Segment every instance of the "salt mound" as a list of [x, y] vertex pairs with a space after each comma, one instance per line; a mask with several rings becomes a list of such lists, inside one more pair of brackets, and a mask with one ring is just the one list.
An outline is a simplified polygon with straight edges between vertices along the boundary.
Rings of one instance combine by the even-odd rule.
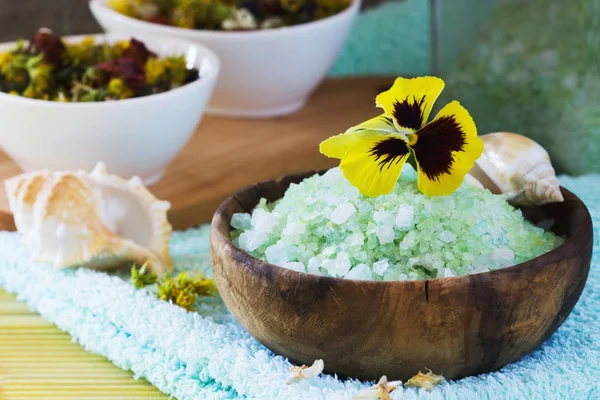
[[512, 207], [500, 196], [494, 195], [467, 180], [453, 195], [441, 197], [427, 197], [418, 190], [415, 170], [407, 163], [392, 193], [374, 198], [365, 197], [344, 178], [338, 167], [321, 176], [315, 175], [298, 184], [292, 184], [281, 200], [269, 205], [263, 198], [251, 214], [235, 214], [232, 218], [232, 236], [235, 245], [262, 260], [292, 270], [320, 275], [363, 280], [409, 280], [456, 276], [489, 271], [523, 262], [545, 253], [562, 243], [562, 239], [526, 221], [520, 211]]

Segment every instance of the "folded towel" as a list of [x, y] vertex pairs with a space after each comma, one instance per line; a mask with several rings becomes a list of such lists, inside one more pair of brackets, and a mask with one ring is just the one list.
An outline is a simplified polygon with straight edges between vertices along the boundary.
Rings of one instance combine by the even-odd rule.
[[[181, 400], [196, 399], [349, 399], [359, 390], [373, 383], [354, 380], [340, 380], [336, 376], [324, 375], [314, 379], [286, 385], [291, 365], [285, 358], [275, 355], [255, 340], [233, 320], [220, 299], [203, 300], [194, 314], [159, 299], [147, 290], [137, 290], [123, 277], [83, 269], [56, 271], [47, 266], [30, 262], [28, 251], [22, 247], [16, 233], [0, 232], [0, 287], [15, 293], [34, 310], [66, 332], [89, 351], [105, 356], [120, 368], [133, 371], [137, 377], [144, 377], [162, 391]], [[600, 252], [598, 230], [600, 222], [600, 175], [577, 178], [561, 178], [561, 182], [580, 196], [589, 207], [595, 226], [594, 259], [587, 285], [578, 304], [560, 329], [537, 350], [520, 360], [496, 372], [444, 383], [431, 392], [413, 388], [396, 390], [391, 397], [395, 399], [596, 399], [600, 397], [600, 270], [597, 265]], [[177, 270], [195, 270], [210, 274], [208, 225], [173, 234], [171, 251]]]

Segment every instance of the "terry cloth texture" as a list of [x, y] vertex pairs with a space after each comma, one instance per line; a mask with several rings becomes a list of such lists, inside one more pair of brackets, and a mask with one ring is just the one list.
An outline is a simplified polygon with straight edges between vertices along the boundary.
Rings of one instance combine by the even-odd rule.
[[[137, 290], [123, 277], [83, 269], [58, 271], [47, 266], [30, 262], [30, 256], [15, 233], [0, 232], [0, 286], [27, 302], [28, 306], [69, 334], [89, 351], [105, 356], [121, 368], [133, 371], [137, 377], [144, 377], [162, 391], [181, 400], [204, 399], [350, 399], [358, 390], [372, 383], [341, 379], [327, 375], [290, 385], [285, 384], [291, 365], [285, 358], [275, 355], [256, 341], [234, 321], [219, 299], [203, 300], [194, 314], [159, 299], [147, 290]], [[581, 197], [590, 209], [595, 227], [593, 264], [585, 290], [570, 316], [554, 335], [538, 349], [517, 362], [507, 366], [496, 372], [444, 383], [431, 392], [413, 388], [399, 389], [392, 394], [392, 399], [600, 399], [600, 244], [598, 228], [600, 224], [600, 175], [575, 178], [562, 177], [560, 182]], [[194, 270], [211, 273], [207, 225], [199, 228], [173, 234], [171, 252], [178, 270]]]

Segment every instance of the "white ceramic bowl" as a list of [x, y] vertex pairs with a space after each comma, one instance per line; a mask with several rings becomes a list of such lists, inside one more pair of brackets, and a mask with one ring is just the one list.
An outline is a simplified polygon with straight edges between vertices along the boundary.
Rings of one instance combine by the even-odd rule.
[[[62, 103], [24, 98], [0, 92], [0, 147], [26, 171], [48, 168], [52, 170], [77, 169], [91, 170], [98, 161], [103, 161], [110, 172], [126, 178], [137, 175], [148, 185], [160, 179], [166, 166], [177, 154], [193, 134], [211, 96], [219, 71], [219, 60], [213, 52], [200, 45], [179, 39], [136, 35], [137, 39], [143, 41], [151, 51], [155, 52], [159, 57], [185, 54], [189, 67], [194, 66], [200, 71], [200, 79], [170, 91], [138, 98], [96, 103]], [[112, 42], [131, 38], [123, 35], [95, 35], [96, 41]], [[14, 47], [14, 43], [0, 44], [0, 53]], [[64, 39], [70, 42], [82, 40], [83, 36], [75, 36]]]
[[90, 9], [97, 20], [106, 31], [134, 34], [156, 34], [187, 39], [207, 46], [215, 51], [222, 63], [221, 74], [207, 112], [214, 115], [258, 118], [279, 116], [293, 113], [302, 107], [311, 93], [325, 76], [333, 64], [359, 10], [361, 0], [354, 0], [347, 9], [328, 18], [295, 26], [246, 32], [231, 32], [185, 29], [145, 22], [119, 14], [107, 5], [109, 0], [91, 0]]

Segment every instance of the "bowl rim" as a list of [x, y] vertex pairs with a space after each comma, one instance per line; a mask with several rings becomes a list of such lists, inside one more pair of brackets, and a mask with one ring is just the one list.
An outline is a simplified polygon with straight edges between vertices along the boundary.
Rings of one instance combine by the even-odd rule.
[[291, 34], [315, 27], [335, 22], [345, 18], [356, 12], [360, 7], [362, 0], [351, 0], [351, 4], [345, 9], [337, 13], [325, 18], [296, 25], [271, 29], [247, 31], [242, 32], [236, 31], [220, 31], [204, 29], [189, 29], [164, 25], [148, 22], [123, 15], [109, 7], [107, 3], [110, 0], [90, 0], [89, 7], [93, 13], [97, 12], [106, 13], [121, 23], [126, 24], [134, 28], [149, 29], [157, 33], [172, 35], [185, 35], [189, 37], [196, 35], [199, 38], [229, 38], [233, 39], [248, 38], [256, 38], [270, 36], [276, 34]]
[[[191, 91], [209, 86], [217, 79], [220, 72], [220, 61], [217, 55], [209, 48], [203, 45], [189, 40], [170, 37], [162, 37], [152, 34], [133, 35], [121, 33], [108, 33], [73, 35], [60, 37], [67, 42], [77, 42], [89, 37], [93, 37], [96, 42], [99, 41], [105, 42], [109, 39], [120, 40], [128, 40], [132, 38], [138, 39], [151, 48], [153, 41], [162, 41], [171, 44], [178, 44], [199, 50], [202, 55], [199, 59], [208, 59], [211, 66], [206, 75], [194, 81], [167, 91], [134, 98], [97, 102], [58, 102], [49, 100], [35, 99], [12, 95], [8, 93], [0, 91], [0, 101], [10, 101], [24, 105], [57, 108], [68, 108], [73, 107], [82, 108], [101, 107], [105, 108], [118, 107], [123, 104], [134, 105], [140, 105], [146, 102], [151, 102], [160, 99], [168, 101], [168, 99], [186, 92]], [[16, 45], [17, 41], [0, 43], [0, 51], [5, 51]]]
[[[549, 251], [527, 261], [491, 271], [448, 277], [413, 280], [384, 280], [380, 281], [372, 280], [360, 280], [325, 276], [295, 271], [275, 265], [257, 258], [234, 245], [231, 239], [231, 234], [225, 235], [218, 226], [224, 223], [231, 233], [231, 224], [223, 216], [227, 205], [235, 200], [241, 193], [252, 190], [258, 190], [262, 185], [273, 184], [278, 185], [295, 183], [316, 174], [322, 174], [328, 170], [321, 170], [307, 171], [285, 175], [277, 179], [261, 181], [253, 185], [249, 185], [237, 191], [223, 201], [213, 216], [210, 227], [211, 235], [216, 234], [231, 253], [233, 259], [253, 269], [256, 265], [269, 268], [285, 279], [294, 275], [303, 277], [324, 285], [333, 284], [354, 284], [378, 286], [398, 285], [396, 286], [422, 284], [426, 286], [433, 281], [453, 285], [461, 281], [467, 280], [472, 276], [483, 276], [494, 277], [517, 271], [522, 268], [527, 268], [529, 263], [533, 263], [540, 258], [552, 255], [562, 258], [561, 252], [563, 248], [576, 246], [576, 241], [585, 237], [588, 231], [593, 233], [593, 224], [588, 208], [580, 198], [570, 191], [562, 186], [560, 187], [566, 200], [575, 201], [579, 210], [583, 212], [585, 219], [584, 224], [579, 224], [573, 233], [565, 239], [563, 243]], [[590, 238], [590, 258], [592, 251], [592, 244], [593, 238]], [[253, 263], [245, 263], [249, 258]]]

